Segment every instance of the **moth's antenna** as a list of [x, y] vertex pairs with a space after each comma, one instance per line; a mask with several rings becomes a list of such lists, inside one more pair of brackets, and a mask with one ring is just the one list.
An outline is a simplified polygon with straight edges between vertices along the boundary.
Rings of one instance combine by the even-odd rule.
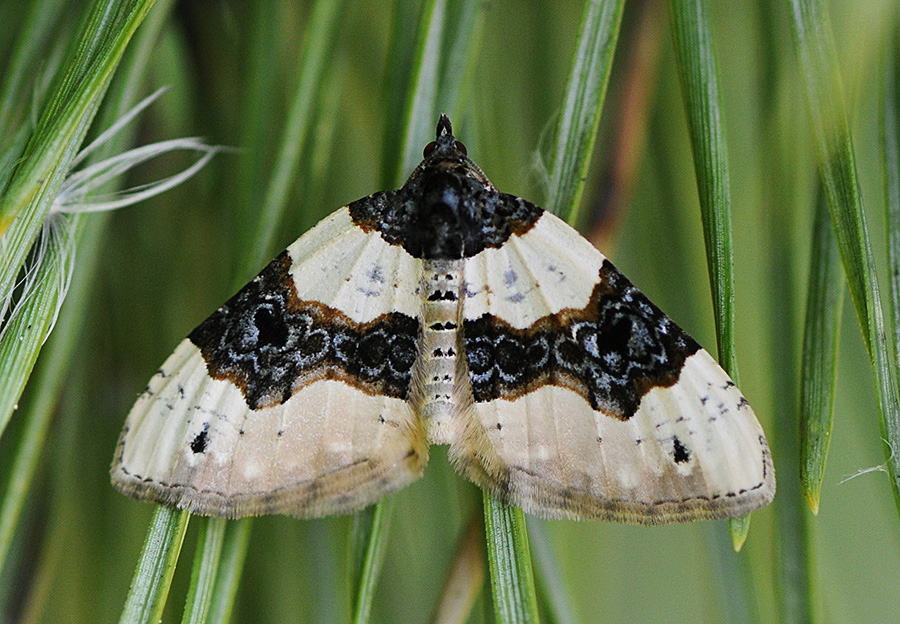
[[442, 113], [440, 116], [437, 126], [436, 133], [436, 140], [440, 138], [443, 130], [448, 136], [452, 137], [452, 125], [447, 115]]

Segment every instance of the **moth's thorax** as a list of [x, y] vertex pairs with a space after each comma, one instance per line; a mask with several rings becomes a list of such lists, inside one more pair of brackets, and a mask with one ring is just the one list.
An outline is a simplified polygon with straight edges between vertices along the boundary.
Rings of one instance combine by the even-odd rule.
[[498, 192], [479, 170], [473, 169], [467, 162], [454, 159], [440, 161], [416, 171], [400, 192], [409, 210], [411, 225], [405, 247], [412, 250], [413, 255], [426, 258], [445, 259], [463, 258], [479, 252], [485, 247], [484, 223], [491, 223], [498, 203]]
[[428, 260], [450, 260], [470, 258], [488, 248], [500, 248], [513, 234], [522, 235], [531, 228], [543, 212], [540, 208], [520, 198], [497, 191], [479, 167], [454, 145], [440, 137], [435, 147], [398, 190], [373, 195], [349, 204], [349, 210], [355, 225], [367, 232], [377, 231], [387, 243], [400, 246], [413, 257]]

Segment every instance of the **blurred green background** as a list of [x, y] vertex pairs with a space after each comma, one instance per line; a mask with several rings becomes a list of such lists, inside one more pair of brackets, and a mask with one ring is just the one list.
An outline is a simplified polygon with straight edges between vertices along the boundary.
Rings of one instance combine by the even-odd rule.
[[[78, 340], [25, 503], [0, 575], [0, 621], [103, 622], [119, 617], [153, 509], [113, 492], [106, 474], [120, 429], [134, 397], [181, 338], [309, 226], [345, 203], [396, 183], [396, 145], [419, 2], [345, 2], [311, 100], [309, 134], [291, 178], [287, 213], [273, 221], [269, 248], [247, 250], [275, 167], [306, 40], [312, 3], [236, 1], [157, 3], [141, 30], [159, 19], [158, 36], [141, 52], [146, 69], [138, 76], [117, 73], [112, 84], [132, 79], [139, 98], [164, 85], [170, 90], [141, 116], [134, 144], [188, 135], [238, 149], [217, 155], [199, 174], [172, 192], [110, 215], [87, 216], [104, 222], [96, 260], [79, 255], [75, 280], [85, 279], [87, 304], [70, 320], [66, 310], [45, 351], [67, 331]], [[845, 296], [833, 437], [818, 517], [811, 515], [799, 489], [797, 440], [801, 350], [818, 174], [791, 35], [788, 2], [707, 2], [715, 41], [731, 177], [735, 254], [737, 334], [740, 386], [760, 417], [773, 449], [780, 489], [772, 506], [754, 514], [744, 551], [734, 554], [725, 521], [650, 528], [603, 523], [529, 520], [540, 602], [546, 622], [772, 622], [788, 620], [798, 602], [823, 622], [892, 622], [900, 618], [898, 513], [884, 472], [850, 475], [884, 463], [871, 371], [850, 299]], [[715, 354], [715, 336], [692, 155], [673, 49], [669, 8], [666, 2], [627, 1], [593, 158], [580, 211], [580, 227], [656, 303]], [[548, 144], [559, 115], [583, 6], [582, 2], [491, 2], [481, 4], [479, 43], [453, 111], [454, 132], [498, 188], [542, 203], [545, 198]], [[232, 622], [341, 622], [349, 618], [347, 575], [348, 517], [311, 521], [268, 516], [255, 520]], [[481, 494], [447, 467], [445, 449], [434, 448], [425, 478], [397, 494], [386, 557], [371, 615], [374, 622], [429, 622], [461, 533], [480, 514]], [[876, 260], [887, 278], [878, 114], [879, 57], [900, 26], [896, 0], [828, 1]], [[26, 94], [0, 121], [6, 138], [35, 115], [40, 96], [79, 30], [88, 2], [46, 2], [47, 21], [36, 27], [23, 3], [0, 4], [0, 74], [26, 29], [40, 27], [45, 43], [18, 92]], [[164, 617], [167, 622], [180, 620], [200, 518], [191, 522]], [[0, 443], [0, 475], [7, 474], [24, 432], [24, 416], [38, 397], [27, 390]], [[783, 552], [797, 547], [778, 521], [780, 505], [797, 510], [808, 529], [801, 568]], [[154, 161], [128, 178], [132, 185], [167, 175], [183, 165], [179, 156]], [[492, 621], [488, 597], [481, 598], [469, 621]], [[423, 132], [419, 148], [434, 136]]]

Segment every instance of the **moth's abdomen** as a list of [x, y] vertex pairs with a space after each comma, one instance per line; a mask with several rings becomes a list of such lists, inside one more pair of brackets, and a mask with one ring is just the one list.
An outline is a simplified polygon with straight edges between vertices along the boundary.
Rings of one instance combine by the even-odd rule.
[[459, 409], [457, 384], [468, 380], [459, 378], [458, 366], [460, 359], [459, 332], [462, 280], [462, 260], [425, 260], [422, 278], [423, 308], [423, 332], [418, 365], [421, 370], [418, 377], [421, 381], [418, 410], [423, 416], [431, 443], [447, 444], [453, 440], [450, 431], [451, 418], [455, 410]]

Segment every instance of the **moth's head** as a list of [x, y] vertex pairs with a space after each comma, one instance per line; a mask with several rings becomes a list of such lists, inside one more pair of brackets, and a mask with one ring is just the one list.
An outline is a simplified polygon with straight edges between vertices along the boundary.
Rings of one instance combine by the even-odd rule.
[[435, 140], [428, 143], [423, 150], [423, 156], [426, 162], [430, 160], [468, 160], [467, 155], [467, 150], [464, 144], [454, 138], [452, 131], [452, 125], [447, 114], [441, 114], [436, 129], [436, 136]]
[[452, 125], [447, 114], [441, 114], [437, 125], [435, 140], [428, 143], [423, 150], [423, 160], [418, 169], [431, 175], [447, 174], [460, 177], [473, 179], [482, 186], [492, 188], [491, 184], [480, 168], [468, 157], [466, 146], [452, 135]]

